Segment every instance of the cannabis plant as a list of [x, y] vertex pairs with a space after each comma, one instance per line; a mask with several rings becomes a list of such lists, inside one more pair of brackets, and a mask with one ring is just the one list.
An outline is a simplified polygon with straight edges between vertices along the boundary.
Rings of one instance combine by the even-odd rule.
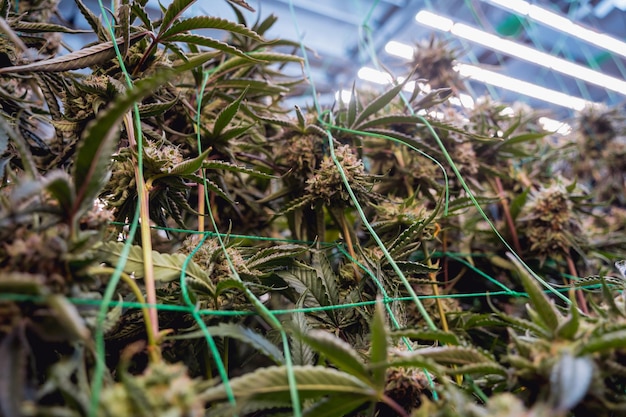
[[285, 106], [284, 101], [305, 77], [286, 77], [284, 65], [300, 65], [302, 58], [283, 51], [301, 46], [290, 40], [265, 38], [276, 20], [273, 15], [248, 24], [242, 10], [251, 8], [245, 1], [229, 0], [236, 20], [186, 14], [194, 0], [173, 0], [153, 18], [145, 0], [122, 1], [111, 10], [92, 11], [80, 0], [74, 0], [95, 41], [75, 51], [66, 51], [62, 38], [80, 32], [56, 18], [55, 1], [0, 1], [0, 262], [0, 414], [4, 416], [233, 416], [571, 416], [624, 414], [624, 350], [626, 346], [623, 262], [616, 263], [621, 276], [607, 274], [613, 262], [626, 258], [622, 188], [623, 124], [618, 111], [590, 107], [581, 113], [573, 141], [543, 131], [532, 108], [480, 99], [473, 109], [455, 107], [448, 99], [463, 90], [454, 66], [461, 53], [438, 39], [419, 45], [411, 68], [383, 92], [353, 87], [350, 102], [312, 108]]

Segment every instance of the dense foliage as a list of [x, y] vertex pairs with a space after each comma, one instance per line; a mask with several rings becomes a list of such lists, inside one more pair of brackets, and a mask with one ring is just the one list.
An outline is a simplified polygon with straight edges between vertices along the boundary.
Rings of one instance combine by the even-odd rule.
[[[626, 265], [624, 178], [626, 127], [618, 110], [593, 107], [581, 112], [573, 132], [564, 137], [541, 130], [537, 113], [522, 105], [508, 106], [482, 98], [473, 109], [455, 107], [447, 100], [464, 86], [452, 67], [458, 53], [436, 39], [418, 46], [407, 78], [381, 93], [353, 88], [351, 99], [326, 109], [286, 108], [285, 100], [302, 80], [284, 76], [284, 65], [301, 65], [294, 42], [265, 37], [275, 20], [272, 15], [249, 26], [240, 10], [246, 2], [230, 0], [237, 22], [211, 16], [188, 17], [185, 12], [195, 0], [174, 0], [156, 20], [146, 13], [146, 0], [120, 1], [116, 10], [98, 17], [79, 0], [74, 1], [92, 29], [95, 41], [74, 52], [63, 51], [62, 37], [78, 32], [55, 18], [55, 0], [0, 0], [0, 178], [0, 415], [7, 416], [444, 416], [617, 416], [626, 414], [626, 303], [623, 296]], [[420, 79], [413, 94], [403, 91], [407, 83]], [[435, 78], [429, 88], [423, 78]]]

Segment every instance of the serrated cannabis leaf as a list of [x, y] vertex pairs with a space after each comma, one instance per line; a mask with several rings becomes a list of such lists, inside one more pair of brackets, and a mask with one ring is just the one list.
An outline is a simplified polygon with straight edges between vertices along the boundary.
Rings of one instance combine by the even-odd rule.
[[369, 383], [371, 377], [362, 360], [354, 349], [349, 344], [338, 338], [326, 332], [318, 330], [314, 330], [306, 334], [300, 334], [296, 336], [303, 340], [316, 352], [324, 357], [339, 369], [352, 375], [360, 379], [365, 383]]
[[271, 179], [276, 177], [272, 175], [240, 165], [236, 165], [228, 162], [212, 160], [203, 163], [202, 167], [206, 169], [210, 169], [217, 170], [219, 169], [227, 171], [247, 174], [254, 177], [260, 178]]
[[222, 109], [218, 114], [215, 120], [214, 127], [213, 126], [212, 136], [217, 138], [232, 120], [239, 110], [240, 105], [247, 92], [248, 88], [246, 87], [237, 98], [231, 103]]
[[383, 94], [372, 101], [364, 108], [357, 114], [354, 122], [351, 128], [355, 130], [360, 130], [363, 123], [368, 117], [374, 114], [382, 109], [390, 103], [393, 99], [397, 98], [398, 94], [402, 89], [409, 78], [407, 77], [405, 81], [393, 87], [388, 91]]
[[167, 42], [182, 42], [184, 43], [207, 47], [227, 53], [229, 53], [253, 61], [258, 61], [255, 59], [250, 57], [240, 50], [224, 42], [200, 35], [184, 34], [179, 34], [177, 35], [172, 35], [167, 38]]
[[192, 5], [196, 0], [174, 0], [169, 6], [166, 11], [161, 22], [159, 30], [158, 38], [162, 38], [164, 33], [166, 33], [171, 27], [174, 22], [182, 15], [184, 11]]
[[[114, 42], [108, 41], [90, 47], [84, 48], [68, 54], [45, 60], [23, 65], [4, 67], [0, 68], [0, 73], [49, 72], [58, 72], [74, 70], [100, 64], [109, 60], [115, 57]], [[142, 39], [146, 34], [146, 32], [137, 32], [130, 35], [129, 42], [132, 44]], [[124, 43], [124, 39], [116, 39], [115, 43], [120, 46]]]
[[87, 127], [77, 151], [72, 174], [76, 190], [76, 199], [73, 211], [75, 213], [90, 207], [94, 199], [98, 194], [108, 179], [112, 156], [116, 146], [116, 137], [120, 128], [119, 124], [123, 117], [137, 101], [153, 92], [156, 87], [166, 82], [173, 73], [170, 69], [138, 81], [135, 86], [114, 102], [93, 121]]
[[447, 345], [459, 345], [460, 341], [457, 335], [452, 332], [448, 332], [439, 330], [423, 329], [425, 330], [413, 329], [401, 329], [399, 330], [394, 330], [389, 333], [389, 336], [394, 339], [404, 338], [404, 337], [412, 339], [437, 342]]
[[[243, 325], [232, 323], [220, 323], [219, 325], [207, 327], [207, 330], [211, 336], [216, 337], [233, 338], [250, 345], [262, 354], [273, 360], [276, 364], [280, 365], [284, 363], [285, 359], [282, 353], [278, 347], [272, 343], [262, 335]], [[173, 340], [203, 338], [205, 331], [199, 330], [172, 336], [168, 338]]]
[[[372, 319], [370, 321], [370, 350], [369, 363], [374, 364], [383, 363], [387, 361], [388, 337], [387, 332], [386, 319], [384, 307], [382, 302], [378, 300]], [[378, 367], [372, 370], [372, 382], [377, 390], [382, 393], [384, 391], [386, 380], [386, 369]]]
[[[184, 270], [187, 277], [193, 278], [204, 282], [213, 291], [215, 291], [215, 287], [206, 272], [193, 261], [187, 262], [187, 268], [183, 269], [187, 256], [179, 253], [171, 254], [163, 254], [156, 251], [152, 251], [152, 255], [154, 267], [154, 277], [156, 281], [160, 281], [167, 282], [179, 279]], [[131, 274], [137, 278], [144, 278], [144, 267], [142, 249], [140, 246], [132, 245], [126, 263], [123, 269], [126, 273]], [[100, 257], [101, 260], [115, 266], [120, 258], [124, 244], [121, 242], [107, 242], [97, 248], [96, 252]]]
[[176, 165], [169, 171], [168, 175], [189, 175], [194, 173], [199, 170], [207, 157], [211, 151], [210, 149], [207, 149], [198, 156], [192, 159], [186, 160]]
[[[366, 398], [376, 399], [377, 394], [373, 389], [352, 375], [335, 369], [317, 366], [294, 366], [290, 369], [295, 378], [301, 400], [307, 400], [332, 395], [360, 395]], [[290, 390], [287, 373], [289, 370], [284, 366], [263, 368], [236, 378], [231, 378], [229, 384], [236, 399], [243, 399], [260, 400], [264, 399], [285, 401], [290, 399]], [[203, 392], [203, 399], [210, 402], [227, 400], [226, 389], [221, 385]]]
[[552, 333], [555, 332], [559, 325], [561, 315], [556, 309], [552, 301], [549, 300], [535, 280], [530, 275], [517, 259], [510, 254], [507, 254], [509, 260], [515, 264], [517, 268], [523, 286], [530, 299], [532, 306], [537, 313], [538, 318], [548, 331]]
[[211, 16], [198, 16], [188, 18], [174, 24], [167, 30], [160, 34], [160, 40], [170, 40], [170, 37], [176, 35], [185, 33], [191, 30], [200, 29], [217, 29], [239, 34], [250, 38], [259, 42], [264, 42], [264, 39], [254, 31], [249, 29], [243, 25], [222, 18]]

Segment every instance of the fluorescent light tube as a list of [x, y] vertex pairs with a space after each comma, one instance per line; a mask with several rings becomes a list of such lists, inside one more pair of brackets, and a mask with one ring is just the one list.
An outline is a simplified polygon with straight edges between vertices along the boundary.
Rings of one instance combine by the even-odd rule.
[[458, 64], [454, 67], [461, 75], [470, 79], [488, 84], [554, 104], [564, 107], [579, 111], [592, 103], [580, 98], [572, 96], [534, 84], [491, 71], [474, 66], [465, 64]]
[[523, 16], [527, 16], [531, 19], [589, 43], [593, 44], [602, 49], [604, 49], [621, 56], [626, 57], [626, 43], [608, 35], [594, 31], [574, 22], [563, 16], [541, 7], [529, 3], [523, 0], [483, 0], [502, 8], [512, 11]]
[[541, 117], [537, 120], [542, 126], [544, 130], [551, 132], [557, 133], [561, 135], [567, 135], [572, 132], [572, 126], [564, 122], [545, 117]]
[[418, 12], [414, 19], [419, 23], [426, 25], [445, 32], [450, 31], [454, 23], [451, 19], [423, 10]]
[[[607, 75], [584, 66], [561, 59], [537, 50], [461, 23], [453, 23], [449, 31], [456, 36], [484, 46], [489, 49], [495, 50], [527, 61], [585, 81], [622, 94], [626, 96], [626, 81]], [[421, 15], [419, 22], [426, 26], [439, 29], [439, 25], [431, 23], [435, 20], [431, 18], [434, 14], [430, 12], [420, 11], [416, 17]]]
[[[474, 66], [465, 64], [457, 64], [454, 69], [463, 76], [473, 80], [503, 88], [520, 94], [535, 98], [554, 104], [579, 111], [592, 103], [580, 98], [572, 96], [534, 84], [510, 77]], [[392, 83], [392, 78], [388, 73], [368, 67], [362, 67], [358, 72], [358, 77], [364, 80], [378, 84], [385, 85]], [[459, 103], [463, 106], [469, 108], [473, 108], [474, 102], [469, 95], [461, 94], [459, 97]]]
[[358, 77], [364, 80], [383, 85], [389, 84], [392, 82], [392, 78], [389, 74], [385, 72], [379, 71], [375, 69], [367, 67], [361, 67], [357, 74]]
[[395, 41], [389, 41], [385, 46], [385, 51], [390, 54], [409, 60], [413, 59], [414, 52], [414, 48], [410, 45]]

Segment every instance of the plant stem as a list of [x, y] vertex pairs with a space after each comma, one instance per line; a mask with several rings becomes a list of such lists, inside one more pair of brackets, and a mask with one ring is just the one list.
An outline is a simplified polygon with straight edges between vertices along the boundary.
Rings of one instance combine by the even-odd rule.
[[[144, 269], [144, 279], [147, 301], [150, 305], [148, 308], [150, 319], [152, 336], [157, 338], [159, 333], [158, 314], [157, 310], [154, 306], [157, 304], [156, 295], [156, 289], [154, 276], [150, 225], [149, 206], [149, 191], [146, 186], [142, 172], [139, 168], [138, 164], [135, 164], [135, 176], [137, 185], [138, 201], [140, 208], [140, 227]], [[130, 113], [127, 113], [124, 118], [125, 127], [128, 134], [129, 143], [131, 147], [138, 149], [133, 122]]]
[[[204, 232], [205, 228], [205, 189], [203, 184], [198, 184], [197, 188], [198, 198], [198, 232]], [[200, 176], [202, 176], [202, 171], [200, 171]]]
[[522, 253], [521, 247], [515, 226], [510, 210], [508, 203], [507, 197], [506, 197], [502, 183], [499, 177], [495, 177], [496, 189], [502, 206], [505, 219], [511, 235], [513, 246], [518, 254]]
[[[581, 289], [575, 290], [577, 301], [581, 310], [585, 314], [589, 314], [589, 311], [586, 300], [583, 293]], [[576, 267], [570, 255], [566, 254], [566, 259], [570, 275], [575, 277], [579, 277], [577, 272]]]
[[[343, 209], [339, 209], [330, 209], [331, 214], [339, 225], [341, 229], [343, 237], [344, 237], [348, 252], [353, 260], [357, 260], [352, 240], [351, 234], [348, 228], [348, 223], [347, 223]], [[358, 265], [353, 261], [353, 267], [356, 281], [359, 283], [362, 277]]]
[[[149, 348], [148, 351], [152, 361], [159, 361], [157, 342], [152, 331], [152, 323], [148, 309], [145, 307], [146, 301], [137, 283], [129, 275], [124, 272], [120, 272], [120, 277], [130, 288], [139, 303], [143, 305], [141, 308], [143, 314], [146, 330]], [[116, 271], [114, 268], [103, 266], [89, 268], [89, 274], [112, 274]]]

